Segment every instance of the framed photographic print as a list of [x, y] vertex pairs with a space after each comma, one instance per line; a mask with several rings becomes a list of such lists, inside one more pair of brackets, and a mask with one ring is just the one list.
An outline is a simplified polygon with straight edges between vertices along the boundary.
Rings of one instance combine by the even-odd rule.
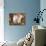
[[25, 23], [25, 17], [24, 13], [10, 13], [9, 16], [9, 24], [12, 25], [24, 25]]

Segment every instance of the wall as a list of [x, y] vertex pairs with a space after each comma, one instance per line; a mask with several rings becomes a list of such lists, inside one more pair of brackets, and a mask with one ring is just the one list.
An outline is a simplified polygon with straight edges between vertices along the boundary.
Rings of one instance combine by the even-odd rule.
[[[5, 40], [10, 41], [17, 41], [21, 38], [25, 36], [30, 30], [31, 32], [32, 25], [36, 23], [33, 22], [33, 19], [37, 16], [36, 13], [37, 12], [40, 10], [40, 0], [4, 0], [4, 34]], [[26, 13], [25, 18], [26, 16], [26, 24], [22, 26], [14, 25], [16, 26], [10, 26], [8, 20], [9, 13], [10, 13], [12, 12], [16, 13], [14, 12], [22, 12]]]
[[[46, 27], [46, 11], [44, 11], [42, 16], [43, 18], [43, 23], [41, 20], [40, 25], [41, 25]], [[40, 7], [41, 11], [44, 9], [46, 9], [46, 0], [41, 0], [40, 3]]]

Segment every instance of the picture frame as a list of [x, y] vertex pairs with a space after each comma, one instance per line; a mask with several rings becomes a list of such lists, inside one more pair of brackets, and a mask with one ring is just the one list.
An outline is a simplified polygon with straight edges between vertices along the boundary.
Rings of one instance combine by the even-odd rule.
[[9, 25], [24, 25], [25, 23], [25, 14], [23, 13], [9, 13]]

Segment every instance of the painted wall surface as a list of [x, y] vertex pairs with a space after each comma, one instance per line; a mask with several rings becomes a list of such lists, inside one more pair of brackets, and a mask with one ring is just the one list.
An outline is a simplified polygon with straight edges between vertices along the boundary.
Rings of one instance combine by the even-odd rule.
[[[17, 41], [21, 38], [25, 36], [30, 30], [31, 32], [32, 25], [36, 23], [33, 22], [33, 19], [37, 16], [36, 13], [37, 12], [40, 10], [40, 0], [4, 0], [4, 32], [5, 40], [10, 41]], [[9, 13], [11, 13], [11, 12], [15, 13], [16, 12], [22, 12], [26, 13], [25, 18], [26, 16], [26, 24], [22, 26], [14, 25], [16, 26], [10, 26], [8, 21]]]
[[[44, 22], [40, 21], [40, 25], [45, 26], [46, 28], [46, 10], [43, 12], [42, 18], [43, 16], [43, 21]], [[40, 3], [40, 7], [41, 11], [44, 9], [46, 9], [46, 4], [46, 0], [41, 0]]]

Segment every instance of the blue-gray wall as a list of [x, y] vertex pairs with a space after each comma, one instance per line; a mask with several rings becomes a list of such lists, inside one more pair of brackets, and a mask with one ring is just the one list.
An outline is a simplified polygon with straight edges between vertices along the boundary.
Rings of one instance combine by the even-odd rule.
[[[32, 25], [36, 23], [33, 22], [33, 19], [37, 16], [36, 13], [37, 12], [40, 10], [40, 0], [4, 0], [4, 30], [5, 34], [4, 32], [5, 38], [4, 36], [5, 40], [10, 41], [17, 41], [21, 38], [25, 36], [30, 30], [31, 32]], [[9, 23], [8, 20], [9, 13], [10, 13], [12, 12], [16, 13], [14, 12], [22, 12], [26, 13], [25, 18], [26, 16], [26, 24], [22, 26], [14, 25], [16, 26], [11, 26], [7, 23]]]

